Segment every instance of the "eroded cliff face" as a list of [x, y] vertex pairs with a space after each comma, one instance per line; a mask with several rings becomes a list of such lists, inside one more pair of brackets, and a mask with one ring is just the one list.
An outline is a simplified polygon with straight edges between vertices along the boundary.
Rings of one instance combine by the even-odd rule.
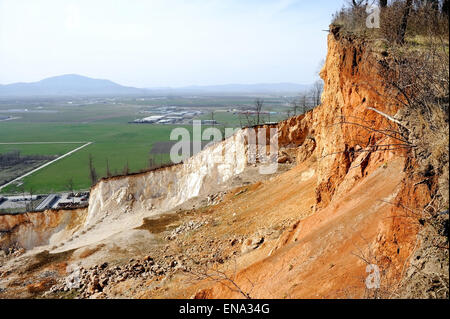
[[320, 162], [318, 173], [318, 184], [316, 190], [316, 198], [318, 208], [327, 206], [338, 189], [345, 176], [351, 171], [355, 180], [367, 175], [377, 167], [395, 156], [400, 156], [405, 153], [403, 148], [394, 146], [400, 143], [396, 138], [396, 134], [387, 130], [395, 130], [393, 123], [368, 107], [373, 108], [390, 115], [395, 115], [399, 107], [395, 100], [388, 98], [376, 68], [377, 61], [364, 42], [357, 42], [331, 34], [328, 40], [328, 53], [326, 62], [321, 72], [321, 76], [324, 81], [324, 91], [322, 97], [322, 104], [311, 112], [280, 123], [280, 144], [285, 145], [293, 143], [300, 147], [298, 156], [301, 160], [313, 154], [310, 149], [314, 149], [314, 155]]
[[69, 237], [83, 226], [87, 213], [87, 209], [76, 209], [72, 210], [47, 210], [43, 212], [36, 212], [13, 215], [0, 215], [0, 249], [7, 251], [10, 247], [21, 248], [28, 250], [38, 246], [56, 244]]
[[209, 194], [214, 187], [224, 182], [243, 171], [247, 163], [246, 159], [244, 131], [240, 131], [226, 140], [210, 147], [188, 159], [182, 164], [172, 166], [141, 174], [125, 177], [106, 179], [99, 182], [91, 191], [87, 224], [93, 223], [107, 213], [118, 215], [125, 212], [140, 211], [162, 211], [170, 209], [191, 198], [201, 195]]
[[[377, 73], [378, 57], [365, 43], [342, 37], [333, 31], [328, 37], [328, 55], [321, 75], [325, 83], [321, 106], [306, 114], [292, 118], [279, 124], [279, 145], [296, 150], [297, 163], [312, 161], [317, 180], [315, 188], [315, 204], [312, 215], [298, 221], [279, 240], [268, 256], [259, 256], [259, 260], [235, 274], [235, 281], [243, 291], [252, 291], [252, 296], [258, 298], [357, 298], [381, 296], [387, 298], [396, 297], [410, 259], [420, 241], [417, 235], [420, 228], [418, 216], [431, 198], [431, 188], [420, 182], [424, 177], [413, 174], [414, 160], [411, 155], [411, 149], [400, 133], [400, 128], [388, 117], [394, 117], [401, 106], [392, 96]], [[196, 297], [216, 298], [243, 297], [239, 294], [218, 284], [210, 289], [200, 291]], [[368, 290], [364, 283], [368, 275], [365, 267], [370, 264], [376, 265], [380, 271], [381, 285], [378, 290]], [[266, 280], [276, 276], [277, 280]]]

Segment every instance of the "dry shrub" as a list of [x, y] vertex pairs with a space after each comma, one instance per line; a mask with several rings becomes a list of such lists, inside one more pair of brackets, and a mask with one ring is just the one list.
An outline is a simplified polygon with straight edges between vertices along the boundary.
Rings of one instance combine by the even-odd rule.
[[34, 283], [27, 286], [27, 291], [32, 294], [38, 294], [46, 291], [56, 284], [56, 280], [53, 278], [47, 278], [37, 283]]
[[380, 28], [378, 33], [379, 37], [388, 43], [393, 43], [397, 41], [398, 33], [400, 26], [402, 18], [404, 7], [403, 3], [399, 1], [395, 1], [391, 6], [387, 7], [382, 10], [380, 20], [381, 18], [380, 24]]
[[[342, 33], [355, 35], [369, 39], [375, 39], [387, 42], [388, 45], [398, 42], [399, 31], [405, 9], [406, 1], [402, 0], [389, 1], [389, 5], [381, 9], [380, 18], [380, 29], [370, 29], [366, 27], [366, 20], [367, 16], [365, 4], [377, 4], [376, 0], [369, 0], [363, 1], [361, 6], [356, 6], [344, 7], [338, 12], [334, 14], [332, 24], [341, 27]], [[410, 41], [414, 41], [415, 37], [420, 36], [429, 35], [430, 33], [448, 38], [448, 15], [433, 6], [430, 2], [414, 0], [408, 16], [406, 34], [406, 39]]]

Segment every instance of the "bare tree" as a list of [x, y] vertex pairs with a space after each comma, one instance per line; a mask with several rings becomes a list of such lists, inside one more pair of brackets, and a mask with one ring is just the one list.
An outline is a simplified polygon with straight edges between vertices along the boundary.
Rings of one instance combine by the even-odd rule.
[[255, 100], [255, 104], [256, 120], [256, 125], [262, 124], [261, 123], [261, 114], [264, 102], [265, 101], [259, 98], [258, 98]]
[[441, 10], [444, 15], [448, 16], [449, 14], [449, 0], [444, 0], [442, 4], [442, 6]]
[[[292, 116], [291, 115], [295, 116], [298, 114], [304, 114], [307, 112], [308, 108], [308, 97], [306, 93], [300, 93], [298, 98], [294, 99], [289, 103], [292, 109], [288, 111], [288, 117]], [[312, 91], [311, 94], [313, 94]]]
[[29, 187], [30, 201], [30, 210], [32, 211], [34, 210], [33, 199], [33, 195], [34, 191], [32, 186]]
[[251, 112], [247, 111], [244, 113], [245, 119], [245, 120], [248, 126], [252, 126], [255, 125], [255, 121], [250, 117], [250, 113]]
[[156, 163], [155, 159], [154, 159], [152, 154], [150, 154], [148, 161], [148, 165], [149, 169], [153, 169], [155, 167]]
[[430, 3], [431, 1], [431, 5], [432, 9], [436, 11], [437, 13], [439, 10], [439, 0], [429, 0]]
[[[237, 270], [236, 259], [234, 259], [234, 269], [232, 272], [225, 270], [220, 269], [217, 265], [210, 265], [207, 263], [202, 265], [198, 262], [191, 259], [192, 263], [197, 266], [193, 268], [190, 267], [186, 269], [186, 273], [196, 282], [205, 280], [220, 284], [228, 289], [233, 292], [239, 293], [241, 295], [246, 299], [251, 299], [251, 291], [245, 291], [242, 287], [237, 284], [236, 279]], [[254, 284], [247, 278], [251, 286], [254, 287]]]
[[111, 173], [110, 169], [109, 162], [108, 158], [106, 158], [106, 175], [107, 177], [111, 177]]
[[292, 113], [292, 110], [287, 110], [286, 115], [287, 113], [287, 118], [290, 118]]
[[408, 22], [408, 18], [410, 13], [412, 4], [412, 0], [407, 0], [405, 6], [401, 22], [398, 32], [397, 43], [402, 44], [404, 43], [406, 30]]
[[298, 110], [300, 106], [300, 102], [298, 100], [294, 99], [290, 102], [294, 116], [298, 115], [297, 114], [297, 110]]
[[123, 175], [128, 175], [129, 173], [129, 164], [128, 159], [123, 169]]
[[72, 203], [74, 203], [74, 185], [73, 178], [70, 178], [68, 181], [66, 186], [69, 191], [70, 191], [72, 198]]
[[350, 5], [354, 8], [360, 8], [364, 5], [365, 5], [367, 1], [365, 0], [350, 0], [352, 1], [348, 1]]
[[245, 112], [241, 112], [239, 119], [241, 123], [241, 127], [242, 127], [242, 123], [241, 116], [242, 114], [242, 117], [245, 117], [245, 121], [247, 125], [249, 127], [261, 124], [262, 122], [262, 116], [261, 116], [264, 103], [263, 99], [257, 98], [254, 103], [254, 105], [253, 110], [246, 110]]
[[97, 175], [95, 167], [94, 167], [92, 154], [89, 154], [89, 172], [90, 176], [91, 184], [92, 185], [96, 184], [98, 179], [98, 175]]
[[19, 191], [22, 195], [23, 199], [27, 198], [26, 197], [25, 195], [26, 193], [24, 185], [23, 184], [18, 187]]
[[303, 93], [300, 95], [299, 102], [302, 114], [305, 114], [307, 112], [308, 108], [308, 101], [307, 94], [305, 93]]
[[313, 85], [312, 92], [313, 100], [315, 105], [313, 106], [317, 106], [321, 104], [321, 97], [323, 90], [323, 81], [321, 80], [317, 80]]

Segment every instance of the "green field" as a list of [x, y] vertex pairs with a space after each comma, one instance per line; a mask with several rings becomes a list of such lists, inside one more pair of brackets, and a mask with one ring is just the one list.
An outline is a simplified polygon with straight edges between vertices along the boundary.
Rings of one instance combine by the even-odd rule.
[[[41, 193], [66, 190], [68, 181], [72, 178], [76, 189], [85, 189], [90, 186], [89, 169], [89, 153], [93, 156], [94, 166], [99, 176], [106, 176], [106, 161], [108, 160], [111, 173], [121, 173], [127, 162], [131, 171], [138, 171], [148, 166], [149, 152], [154, 142], [168, 140], [172, 126], [136, 125], [124, 124], [61, 124], [46, 123], [44, 127], [41, 123], [32, 123], [25, 125], [18, 125], [12, 122], [5, 122], [0, 124], [0, 132], [1, 142], [20, 142], [25, 141], [29, 142], [52, 141], [58, 142], [85, 141], [95, 142], [78, 152], [47, 167], [24, 179], [25, 189], [30, 188]], [[0, 151], [16, 149], [20, 149], [29, 154], [60, 154], [77, 147], [77, 144], [45, 144], [41, 145], [19, 145], [1, 145]], [[19, 191], [12, 185], [1, 191], [5, 193], [12, 193]]]
[[[25, 178], [23, 186], [26, 190], [32, 189], [34, 193], [48, 193], [68, 190], [68, 182], [72, 179], [75, 189], [79, 190], [88, 189], [91, 185], [89, 174], [89, 156], [92, 155], [94, 166], [99, 177], [106, 176], [108, 161], [111, 174], [122, 174], [124, 167], [128, 162], [129, 172], [137, 172], [148, 168], [151, 147], [154, 143], [168, 141], [173, 128], [182, 126], [191, 130], [191, 125], [168, 125], [128, 124], [132, 120], [148, 116], [155, 108], [175, 105], [179, 107], [200, 110], [204, 113], [196, 119], [211, 119], [211, 112], [214, 112], [214, 119], [221, 124], [217, 128], [246, 126], [245, 121], [236, 114], [226, 111], [235, 108], [248, 109], [253, 106], [254, 97], [200, 97], [192, 98], [168, 97], [160, 99], [148, 99], [144, 100], [135, 98], [117, 99], [81, 99], [73, 101], [57, 100], [0, 101], [0, 115], [10, 115], [21, 118], [15, 120], [0, 122], [0, 143], [41, 142], [92, 142], [94, 143], [69, 156]], [[61, 155], [82, 145], [80, 144], [0, 145], [0, 154], [19, 149], [22, 155]], [[285, 98], [267, 98], [264, 110], [280, 112], [276, 115], [271, 117], [270, 121], [277, 121], [285, 118], [286, 102]], [[14, 184], [2, 189], [1, 193], [8, 194], [22, 192]], [[156, 155], [156, 164], [169, 163], [169, 154]]]

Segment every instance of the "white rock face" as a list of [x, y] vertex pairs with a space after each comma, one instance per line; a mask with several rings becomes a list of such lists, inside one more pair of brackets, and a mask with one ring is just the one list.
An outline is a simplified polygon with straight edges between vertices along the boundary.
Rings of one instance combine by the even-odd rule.
[[169, 210], [196, 196], [205, 195], [216, 186], [243, 172], [247, 164], [247, 155], [245, 141], [246, 130], [239, 130], [236, 134], [225, 140], [209, 147], [188, 159], [184, 163], [146, 173], [105, 180], [101, 181], [92, 189], [89, 204], [88, 214], [85, 226], [93, 225], [106, 215], [111, 216], [125, 215], [144, 211], [148, 213]]

